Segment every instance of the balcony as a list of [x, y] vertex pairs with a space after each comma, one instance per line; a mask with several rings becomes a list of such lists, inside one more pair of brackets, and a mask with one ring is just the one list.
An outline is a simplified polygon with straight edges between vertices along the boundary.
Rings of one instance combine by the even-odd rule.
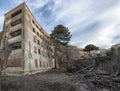
[[22, 9], [21, 9], [17, 11], [11, 15], [12, 18], [22, 13]]
[[11, 23], [11, 27], [13, 27], [21, 23], [22, 23], [22, 19], [20, 18], [12, 22]]
[[12, 18], [10, 18], [10, 19], [5, 21], [5, 25], [6, 23], [7, 25], [11, 23], [11, 22], [15, 22], [14, 21], [19, 19], [22, 18], [23, 13], [22, 15], [22, 13]]
[[22, 30], [22, 23], [19, 24], [10, 28], [10, 31], [16, 31], [16, 30], [21, 28]]
[[8, 33], [10, 34], [10, 38], [12, 38], [18, 36], [22, 34], [22, 29], [16, 29], [18, 30]]
[[8, 42], [11, 44], [19, 41], [22, 41], [22, 36], [20, 35], [9, 39], [8, 38]]

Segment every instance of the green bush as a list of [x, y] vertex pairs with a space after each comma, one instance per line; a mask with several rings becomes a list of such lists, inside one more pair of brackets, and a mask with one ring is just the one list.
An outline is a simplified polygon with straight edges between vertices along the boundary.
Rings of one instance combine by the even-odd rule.
[[101, 56], [99, 53], [95, 59], [97, 65], [102, 64], [109, 62], [110, 62], [110, 60], [114, 59], [115, 55], [115, 50], [112, 46], [111, 49], [107, 51], [106, 56]]
[[103, 64], [108, 62], [112, 59], [108, 56], [98, 56], [100, 57], [96, 57], [95, 60], [97, 64]]

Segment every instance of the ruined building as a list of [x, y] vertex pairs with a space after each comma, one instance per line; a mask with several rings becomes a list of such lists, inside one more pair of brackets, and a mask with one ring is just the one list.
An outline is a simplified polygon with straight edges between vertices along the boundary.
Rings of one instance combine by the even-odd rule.
[[[54, 48], [51, 42], [50, 41], [50, 35], [45, 31], [44, 30], [34, 17], [29, 9], [25, 3], [22, 3], [22, 4], [18, 6], [12, 10], [5, 14], [4, 29], [4, 35], [8, 40], [9, 46], [12, 50], [9, 56], [8, 61], [6, 67], [7, 67], [4, 71], [5, 73], [14, 72], [18, 73], [27, 74], [35, 72], [40, 72], [45, 71], [49, 69], [54, 68]], [[4, 46], [4, 43], [2, 43], [2, 46]]]

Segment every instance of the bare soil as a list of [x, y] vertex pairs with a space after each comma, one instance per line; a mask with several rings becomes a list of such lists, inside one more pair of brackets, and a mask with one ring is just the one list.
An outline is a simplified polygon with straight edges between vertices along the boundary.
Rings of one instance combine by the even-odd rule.
[[[97, 86], [96, 87], [96, 82], [97, 78], [99, 81], [100, 77], [99, 80], [97, 75], [96, 79], [93, 74], [90, 73], [90, 75], [88, 74], [79, 74], [81, 73], [75, 74], [71, 73], [59, 72], [54, 71], [52, 72], [48, 72], [36, 74], [28, 76], [15, 77], [5, 76], [1, 76], [0, 79], [0, 91], [120, 91], [120, 89], [115, 89], [117, 90], [113, 89], [115, 90], [109, 89], [112, 87], [107, 87], [102, 85], [98, 83], [97, 82]], [[98, 86], [100, 87], [97, 87]], [[104, 87], [101, 87], [102, 86]]]
[[48, 73], [47, 72], [45, 73], [37, 74], [29, 76], [15, 77], [6, 76], [6, 77], [4, 76], [0, 77], [0, 91], [76, 91], [76, 87], [69, 82], [71, 77], [67, 75], [64, 73], [60, 73], [56, 72]]

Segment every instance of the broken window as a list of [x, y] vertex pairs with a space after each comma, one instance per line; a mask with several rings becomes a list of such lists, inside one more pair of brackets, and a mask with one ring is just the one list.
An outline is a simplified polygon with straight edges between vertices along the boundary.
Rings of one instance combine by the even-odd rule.
[[14, 26], [20, 24], [22, 21], [22, 19], [19, 19], [11, 23], [11, 26]]
[[39, 29], [40, 33], [42, 30], [40, 27]]
[[43, 37], [43, 42], [45, 40], [43, 36], [42, 39]]
[[42, 63], [40, 59], [39, 62], [39, 66], [42, 67]]
[[17, 11], [13, 14], [11, 16], [12, 18], [16, 16], [22, 12], [22, 10], [19, 10]]
[[38, 36], [42, 39], [42, 35]]
[[52, 55], [52, 59], [53, 58], [56, 56]]
[[35, 67], [38, 67], [38, 62], [39, 61], [35, 60]]
[[50, 57], [50, 54], [48, 52], [47, 56]]
[[10, 44], [11, 49], [14, 50], [22, 48], [21, 47], [21, 42], [15, 42], [17, 43]]
[[15, 31], [10, 33], [11, 37], [15, 37], [19, 35], [21, 35], [22, 30], [20, 29], [19, 29]]
[[45, 61], [43, 61], [43, 67], [45, 67]]
[[53, 52], [52, 48], [51, 47], [50, 51]]
[[49, 62], [46, 62], [47, 66], [48, 68], [49, 66]]
[[38, 48], [34, 47], [34, 53], [37, 53], [37, 49]]
[[35, 28], [33, 28], [33, 32], [35, 33]]
[[47, 39], [45, 39], [45, 42], [48, 43]]
[[37, 32], [38, 37], [39, 35], [39, 33]]
[[41, 54], [40, 49], [38, 49], [38, 54]]
[[38, 40], [37, 39], [38, 45], [40, 45], [40, 41]]
[[37, 25], [35, 26], [38, 28], [39, 28]]
[[33, 36], [33, 40], [36, 44], [36, 36]]
[[34, 20], [32, 20], [32, 23], [35, 24]]

